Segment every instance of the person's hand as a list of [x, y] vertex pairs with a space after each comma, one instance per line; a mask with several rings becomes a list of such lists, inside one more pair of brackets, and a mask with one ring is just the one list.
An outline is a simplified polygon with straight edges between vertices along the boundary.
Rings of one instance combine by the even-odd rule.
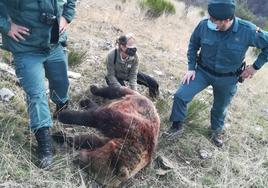
[[188, 85], [190, 81], [190, 80], [194, 80], [195, 78], [195, 71], [193, 70], [188, 70], [184, 76], [182, 80], [182, 84], [188, 83], [186, 84]]
[[68, 24], [67, 20], [62, 16], [61, 15], [60, 22], [60, 34], [66, 31]]
[[253, 65], [249, 65], [251, 66], [247, 66], [240, 76], [241, 76], [243, 80], [248, 78], [252, 78], [253, 76], [257, 71], [258, 70], [254, 69]]
[[28, 28], [21, 26], [18, 25], [12, 22], [11, 21], [11, 26], [9, 31], [7, 35], [13, 39], [14, 40], [18, 42], [21, 40], [25, 40], [24, 36], [22, 35], [30, 35], [29, 30]]

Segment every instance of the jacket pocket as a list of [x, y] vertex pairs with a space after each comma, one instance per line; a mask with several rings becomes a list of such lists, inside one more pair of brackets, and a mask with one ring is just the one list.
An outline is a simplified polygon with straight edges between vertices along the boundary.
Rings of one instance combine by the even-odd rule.
[[232, 63], [233, 65], [237, 64], [241, 64], [244, 58], [245, 54], [245, 47], [242, 45], [229, 43], [226, 45], [226, 49], [224, 51], [224, 57], [225, 57], [227, 62]]
[[207, 57], [207, 58], [211, 57], [215, 57], [217, 53], [217, 46], [215, 45], [215, 41], [213, 41], [209, 39], [202, 39], [201, 42], [201, 51], [202, 57]]

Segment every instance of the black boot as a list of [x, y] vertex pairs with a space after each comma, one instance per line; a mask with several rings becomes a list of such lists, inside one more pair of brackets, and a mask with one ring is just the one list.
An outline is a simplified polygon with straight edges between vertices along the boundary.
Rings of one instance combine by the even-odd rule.
[[212, 136], [212, 142], [218, 147], [222, 147], [223, 145], [223, 131], [213, 131]]
[[56, 105], [56, 109], [53, 114], [53, 119], [56, 119], [59, 113], [60, 112], [68, 108], [69, 101], [68, 100], [64, 103], [61, 103]]
[[184, 130], [183, 123], [178, 121], [177, 123], [176, 121], [172, 123], [172, 125], [169, 130], [165, 133], [164, 132], [164, 136], [168, 138], [168, 140], [172, 140], [177, 138], [181, 136], [182, 135]]
[[35, 132], [35, 136], [38, 144], [38, 148], [37, 152], [38, 152], [39, 163], [39, 167], [44, 169], [45, 168], [49, 168], [47, 167], [51, 166], [53, 160], [52, 155], [52, 141], [51, 136], [49, 132], [49, 128], [48, 127], [44, 127], [39, 129]]

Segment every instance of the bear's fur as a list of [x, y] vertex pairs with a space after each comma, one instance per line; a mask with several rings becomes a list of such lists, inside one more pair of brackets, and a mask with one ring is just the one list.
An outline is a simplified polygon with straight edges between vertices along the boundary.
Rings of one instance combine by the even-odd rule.
[[[149, 164], [151, 160], [153, 152], [156, 146], [159, 132], [160, 124], [159, 116], [152, 102], [147, 98], [139, 93], [125, 87], [117, 88], [108, 87], [104, 88], [99, 88], [95, 86], [91, 86], [91, 90], [92, 94], [113, 100], [106, 105], [100, 106], [90, 100], [84, 100], [79, 104], [84, 107], [89, 111], [70, 111], [66, 110], [60, 113], [58, 117], [59, 121], [65, 124], [74, 124], [87, 126], [97, 128], [106, 138], [102, 138], [95, 134], [79, 136], [72, 138], [64, 138], [71, 144], [81, 148], [80, 153], [79, 161], [88, 167], [90, 172], [96, 175], [96, 181], [103, 184], [115, 187], [133, 176], [139, 171]], [[53, 136], [58, 138], [62, 136], [57, 135]]]

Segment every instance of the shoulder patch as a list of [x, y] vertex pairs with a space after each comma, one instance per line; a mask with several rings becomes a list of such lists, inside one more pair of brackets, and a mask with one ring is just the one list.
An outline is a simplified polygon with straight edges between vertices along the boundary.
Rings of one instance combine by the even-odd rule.
[[244, 27], [249, 28], [255, 30], [256, 30], [256, 25], [246, 20], [240, 19], [238, 19], [239, 24], [243, 25]]

